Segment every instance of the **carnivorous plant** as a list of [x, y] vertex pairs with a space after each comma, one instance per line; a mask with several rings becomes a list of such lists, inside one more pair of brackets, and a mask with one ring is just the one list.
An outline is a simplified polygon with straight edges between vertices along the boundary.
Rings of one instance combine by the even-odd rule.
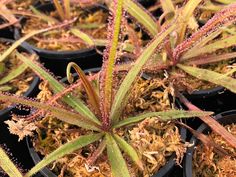
[[[74, 68], [79, 76], [80, 80], [66, 88], [66, 87], [49, 74], [36, 62], [18, 53], [17, 56], [28, 66], [32, 69], [47, 82], [55, 94], [48, 102], [44, 103], [8, 94], [0, 93], [0, 100], [30, 106], [39, 110], [32, 117], [43, 116], [46, 112], [62, 121], [89, 130], [91, 134], [83, 135], [61, 146], [43, 159], [30, 170], [26, 174], [22, 174], [7, 157], [4, 151], [0, 148], [0, 164], [2, 169], [11, 176], [20, 177], [24, 176], [27, 177], [31, 176], [50, 163], [61, 157], [96, 141], [100, 142], [98, 149], [91, 157], [93, 160], [99, 158], [99, 155], [106, 149], [113, 176], [120, 177], [126, 177], [130, 176], [122, 151], [128, 155], [137, 165], [140, 169], [144, 168], [135, 149], [130, 145], [121, 137], [117, 134], [115, 130], [151, 117], [157, 117], [164, 121], [173, 119], [200, 116], [205, 116], [211, 114], [211, 112], [195, 111], [173, 110], [158, 112], [149, 112], [126, 118], [122, 117], [122, 113], [127, 102], [129, 93], [136, 78], [139, 74], [143, 66], [156, 50], [163, 42], [169, 34], [174, 31], [176, 27], [176, 22], [157, 33], [153, 39], [140, 55], [123, 80], [116, 91], [113, 88], [115, 84], [114, 80], [115, 62], [119, 57], [117, 52], [121, 22], [123, 17], [123, 8], [124, 4], [123, 0], [115, 0], [112, 6], [112, 14], [109, 20], [109, 30], [107, 47], [104, 53], [104, 59], [102, 68], [99, 74], [99, 93], [96, 92], [89, 80], [78, 66], [74, 63], [70, 63], [67, 68], [68, 81], [71, 83], [73, 78], [71, 74], [71, 69]], [[70, 92], [76, 88], [82, 84], [87, 94], [89, 106], [87, 105], [79, 98], [74, 95]], [[63, 105], [56, 101], [63, 101]], [[16, 46], [15, 44], [12, 48]]]

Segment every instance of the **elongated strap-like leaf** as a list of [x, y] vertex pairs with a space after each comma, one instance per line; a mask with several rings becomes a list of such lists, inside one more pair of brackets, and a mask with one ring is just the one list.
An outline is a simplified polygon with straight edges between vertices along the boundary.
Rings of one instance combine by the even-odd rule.
[[0, 85], [4, 84], [8, 82], [17, 77], [25, 71], [28, 67], [27, 65], [23, 63], [24, 64], [19, 65], [18, 67], [13, 70], [12, 70], [5, 76], [0, 80]]
[[217, 50], [230, 47], [236, 44], [236, 35], [235, 35], [225, 38], [204, 46], [205, 47], [199, 48], [195, 50], [190, 53], [183, 55], [181, 58], [182, 61], [187, 59], [190, 58], [191, 58], [208, 53], [211, 53], [216, 51]]
[[214, 0], [217, 2], [225, 4], [230, 4], [235, 2], [235, 0]]
[[152, 36], [155, 36], [158, 32], [157, 24], [153, 17], [144, 10], [144, 8], [141, 8], [141, 6], [137, 4], [137, 3], [132, 0], [124, 0], [124, 7], [131, 16], [135, 18], [138, 22], [139, 23], [145, 27]]
[[163, 13], [161, 17], [160, 16], [159, 21], [160, 25], [163, 19], [164, 16], [166, 20], [166, 24], [167, 23], [171, 22], [169, 21], [173, 19], [175, 15], [175, 11], [174, 2], [171, 1], [173, 0], [160, 0], [161, 5], [162, 7]]
[[127, 102], [128, 98], [128, 96], [127, 95], [130, 90], [131, 86], [132, 86], [134, 81], [141, 69], [147, 61], [150, 58], [157, 48], [166, 37], [168, 35], [174, 30], [175, 30], [177, 25], [174, 23], [169, 27], [158, 34], [156, 36], [150, 44], [150, 45], [147, 46], [135, 62], [134, 67], [132, 67], [121, 84], [118, 91], [117, 92], [112, 106], [111, 113], [111, 119], [115, 122], [117, 122]]
[[145, 118], [156, 117], [157, 117], [164, 121], [172, 120], [176, 119], [185, 118], [189, 118], [203, 116], [207, 116], [213, 114], [213, 112], [199, 111], [194, 111], [176, 110], [167, 110], [169, 111], [154, 112], [150, 112], [139, 115], [134, 117], [130, 117], [123, 120], [114, 125], [113, 128], [118, 128], [124, 126], [141, 121], [145, 119]]
[[28, 105], [26, 106], [34, 107], [38, 109], [42, 109], [44, 111], [49, 112], [54, 116], [59, 119], [67, 123], [71, 124], [76, 125], [83, 128], [95, 130], [99, 131], [99, 125], [95, 123], [89, 119], [85, 117], [84, 117], [78, 113], [75, 113], [64, 109], [60, 107], [53, 106], [38, 102], [39, 101], [34, 101], [19, 97], [10, 95], [7, 95], [0, 93], [0, 100], [12, 103], [21, 104]]
[[[185, 55], [189, 55], [190, 54], [194, 51], [198, 50], [198, 48], [201, 48], [205, 45], [210, 41], [212, 40], [220, 34], [222, 34], [220, 33], [224, 30], [221, 28], [219, 28], [219, 29], [213, 32], [206, 36], [203, 36], [201, 40], [196, 42], [194, 46], [187, 51], [185, 52], [187, 53], [183, 54], [183, 59]], [[181, 59], [182, 61], [182, 56]]]
[[72, 83], [73, 81], [73, 76], [70, 71], [71, 71], [72, 66], [75, 69], [80, 78], [86, 92], [88, 96], [89, 101], [92, 106], [98, 115], [101, 117], [100, 106], [100, 101], [98, 96], [95, 90], [90, 82], [87, 78], [83, 71], [82, 70], [76, 63], [72, 62], [70, 62], [67, 67], [67, 77], [69, 82]]
[[[230, 53], [226, 53], [219, 55], [215, 54], [204, 56], [201, 57], [201, 56], [194, 58], [191, 59], [185, 62], [185, 64], [190, 65], [201, 65], [208, 64], [221, 61], [232, 59], [236, 57], [236, 52], [232, 52]], [[227, 73], [226, 75], [228, 75]]]
[[225, 150], [219, 145], [213, 141], [210, 137], [206, 135], [201, 132], [199, 132], [193, 129], [187, 125], [180, 122], [177, 123], [186, 128], [198, 139], [206, 146], [209, 147], [213, 147], [214, 152], [218, 153], [218, 155], [222, 156], [229, 155], [226, 150]]
[[107, 151], [109, 162], [111, 166], [112, 174], [115, 177], [130, 177], [128, 169], [124, 158], [123, 157], [121, 152], [115, 140], [111, 135], [107, 133], [105, 137], [106, 137]]
[[130, 156], [132, 160], [136, 163], [141, 170], [143, 170], [143, 166], [142, 162], [139, 157], [135, 149], [130, 145], [123, 139], [117, 135], [115, 134], [114, 133], [114, 138], [121, 149]]
[[65, 17], [68, 21], [69, 20], [71, 16], [70, 12], [71, 14], [70, 1], [71, 0], [63, 0], [64, 5]]
[[[37, 63], [27, 58], [23, 55], [17, 52], [16, 53], [17, 57], [31, 68], [37, 74], [49, 83], [50, 87], [52, 88], [55, 93], [59, 93], [63, 91], [65, 88], [63, 85], [52, 76]], [[62, 100], [70, 106], [72, 107], [82, 115], [89, 118], [98, 124], [101, 124], [95, 116], [82, 101], [71, 96], [73, 95], [69, 94], [62, 98]]]
[[106, 147], [106, 142], [105, 138], [104, 138], [97, 148], [92, 154], [91, 156], [87, 158], [87, 164], [90, 166], [94, 165], [93, 164], [101, 154], [102, 154]]
[[56, 8], [57, 12], [59, 15], [62, 21], [66, 18], [65, 17], [63, 6], [61, 5], [59, 0], [53, 0], [54, 5]]
[[[236, 137], [229, 132], [218, 122], [213, 118], [215, 117], [207, 116], [199, 116], [200, 119], [210, 127], [213, 131], [219, 135], [231, 145], [235, 148], [236, 148]], [[183, 104], [190, 110], [201, 111], [201, 109], [200, 109], [187, 100], [183, 95], [178, 92], [176, 94], [180, 99]]]
[[[73, 34], [81, 39], [89, 45], [92, 46], [106, 46], [108, 44], [108, 40], [104, 39], [94, 39], [90, 36], [83, 32], [78, 29], [74, 28], [72, 28], [71, 31]], [[119, 45], [123, 45], [122, 48], [124, 51], [131, 52], [134, 50], [134, 46], [131, 44], [127, 43], [125, 44], [119, 43]]]
[[179, 64], [177, 66], [181, 69], [185, 71], [187, 73], [199, 79], [203, 80], [208, 81], [217, 85], [223, 86], [224, 87], [235, 93], [236, 93], [236, 79], [226, 76], [223, 74], [218, 73], [210, 70], [198, 68], [197, 67], [187, 66]]
[[55, 160], [56, 160], [66, 155], [71, 153], [76, 150], [77, 150], [102, 138], [103, 134], [101, 133], [97, 134], [95, 134], [80, 136], [80, 137], [69, 142], [61, 146], [57, 149], [48, 155], [31, 169], [25, 176], [25, 177], [29, 177], [36, 173], [43, 168]]
[[9, 176], [10, 177], [23, 177], [23, 175], [21, 173], [10, 159], [3, 149], [0, 146], [0, 168], [4, 170]]
[[104, 53], [104, 63], [102, 67], [101, 73], [102, 81], [100, 85], [101, 86], [101, 90], [100, 94], [101, 100], [103, 100], [101, 103], [103, 116], [101, 116], [105, 119], [103, 121], [105, 125], [109, 124], [108, 119], [110, 111], [112, 100], [112, 90], [114, 66], [116, 61], [117, 49], [118, 45], [119, 37], [123, 8], [123, 0], [117, 0], [119, 1], [114, 1], [114, 11], [115, 11], [113, 15], [114, 20], [109, 22], [113, 24], [111, 32], [110, 30], [108, 35], [111, 35], [111, 40], [108, 44], [106, 49], [108, 53]]
[[185, 6], [184, 7], [180, 15], [179, 16], [180, 19], [182, 23], [181, 22], [181, 26], [179, 32], [179, 36], [178, 43], [182, 42], [184, 40], [186, 29], [190, 19], [193, 15], [194, 10], [195, 10], [202, 0], [189, 0]]
[[91, 46], [94, 46], [95, 45], [93, 40], [92, 37], [91, 37], [85, 33], [79, 30], [80, 29], [73, 28], [69, 30], [73, 33], [73, 34], [81, 39], [87, 44]]
[[174, 2], [173, 4], [172, 0], [160, 0], [163, 11], [166, 13], [174, 12], [175, 11]]
[[53, 26], [51, 26], [47, 28], [42, 29], [34, 31], [33, 31], [29, 33], [23, 37], [14, 42], [11, 47], [10, 47], [5, 51], [4, 52], [1, 56], [0, 54], [0, 62], [1, 62], [8, 56], [20, 45], [21, 45], [21, 43], [34, 36], [35, 35], [46, 32], [47, 31], [53, 30], [54, 29], [61, 28], [68, 25], [69, 24], [74, 22], [75, 20], [74, 18], [73, 20], [67, 21], [63, 23]]

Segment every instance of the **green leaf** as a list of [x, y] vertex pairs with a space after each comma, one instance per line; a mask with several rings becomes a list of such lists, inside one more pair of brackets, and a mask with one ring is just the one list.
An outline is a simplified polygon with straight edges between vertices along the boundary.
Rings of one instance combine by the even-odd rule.
[[72, 153], [72, 152], [81, 148], [98, 140], [102, 138], [103, 134], [101, 133], [98, 134], [84, 135], [65, 144], [61, 146], [57, 149], [48, 155], [31, 169], [25, 176], [25, 177], [29, 177], [36, 173], [43, 168], [52, 162], [68, 154]]
[[81, 39], [86, 43], [91, 46], [94, 46], [95, 45], [93, 40], [92, 37], [91, 37], [85, 33], [78, 29], [73, 28], [69, 30], [73, 33], [73, 34]]
[[201, 69], [196, 67], [187, 66], [179, 64], [177, 66], [181, 69], [185, 71], [187, 73], [199, 79], [211, 82], [217, 85], [220, 85], [226, 88], [235, 93], [236, 93], [236, 80], [232, 78], [216, 72], [205, 69]]
[[0, 62], [0, 73], [1, 75], [4, 71], [5, 73], [6, 68], [5, 63]]
[[54, 18], [50, 16], [46, 15], [35, 8], [36, 7], [30, 6], [31, 11], [39, 18], [45, 21], [46, 22], [53, 23], [51, 24], [59, 23], [57, 22], [59, 21]]
[[102, 100], [103, 100], [102, 104], [103, 108], [103, 112], [106, 112], [103, 114], [109, 115], [110, 110], [111, 106], [112, 98], [112, 89], [114, 66], [115, 64], [117, 51], [119, 36], [120, 29], [122, 16], [122, 12], [123, 0], [119, 0], [118, 2], [117, 0], [117, 4], [114, 4], [115, 8], [114, 11], [115, 11], [112, 29], [114, 30], [110, 31], [112, 38], [110, 42], [107, 47], [108, 53], [108, 58], [104, 58], [108, 61], [104, 61], [104, 64], [103, 64], [101, 77], [103, 77], [102, 87], [102, 91], [100, 95]]
[[145, 27], [149, 32], [152, 36], [154, 36], [158, 33], [157, 24], [155, 20], [151, 17], [147, 11], [135, 2], [132, 0], [125, 0], [124, 3], [124, 7], [131, 16], [135, 18], [138, 22], [139, 23]]
[[111, 135], [107, 133], [105, 137], [106, 137], [107, 151], [109, 162], [111, 166], [112, 174], [115, 177], [130, 177], [128, 169], [126, 163], [118, 146], [115, 140]]
[[153, 40], [140, 55], [136, 61], [135, 60], [134, 66], [130, 70], [121, 84], [117, 92], [112, 106], [111, 113], [111, 119], [115, 122], [117, 122], [126, 104], [128, 97], [128, 93], [135, 80], [136, 77], [141, 70], [142, 68], [149, 58], [150, 58], [157, 48], [166, 37], [168, 35], [174, 30], [176, 29], [176, 23], [172, 23], [174, 24], [172, 25], [158, 34], [156, 36]]
[[[208, 64], [221, 61], [226, 60], [228, 60], [236, 57], [236, 52], [232, 52], [230, 53], [225, 53], [220, 55], [216, 54], [209, 55], [205, 56], [200, 56], [196, 58], [193, 58], [185, 62], [185, 64], [190, 65], [201, 65]], [[227, 73], [226, 75], [228, 75]]]
[[206, 1], [204, 4], [200, 5], [199, 4], [199, 9], [204, 10], [216, 12], [222, 9], [223, 7], [224, 9], [223, 5], [217, 4], [219, 3], [215, 4], [217, 3], [213, 3], [210, 1]]
[[130, 145], [123, 139], [117, 135], [115, 134], [114, 133], [114, 138], [118, 144], [121, 149], [130, 156], [132, 160], [136, 163], [141, 170], [143, 170], [143, 166], [142, 162], [139, 157], [135, 149]]
[[235, 0], [214, 0], [217, 2], [225, 4], [230, 4], [235, 2]]
[[203, 36], [201, 40], [195, 43], [193, 47], [191, 48], [184, 54], [183, 55], [181, 58], [182, 59], [180, 60], [185, 60], [183, 59], [182, 58], [186, 58], [185, 55], [188, 55], [197, 50], [199, 49], [197, 48], [202, 48], [207, 43], [212, 40], [220, 34], [221, 34], [223, 30], [224, 29], [220, 28], [219, 29], [213, 32], [206, 36]]
[[86, 117], [83, 117], [81, 114], [72, 112], [62, 108], [63, 107], [57, 107], [53, 105], [53, 106], [43, 103], [36, 101], [29, 100], [24, 98], [22, 98], [15, 96], [7, 95], [0, 93], [0, 100], [13, 103], [22, 104], [42, 110], [46, 112], [50, 112], [52, 115], [61, 120], [67, 123], [71, 124], [76, 125], [83, 128], [88, 129], [99, 131], [99, 125], [94, 122]]
[[181, 61], [182, 59], [185, 60], [191, 58], [208, 53], [210, 53], [214, 52], [219, 49], [222, 49], [230, 47], [236, 44], [236, 35], [233, 36], [232, 36], [219, 40], [217, 40], [217, 41], [204, 46], [201, 48], [199, 48], [193, 51], [189, 52], [185, 54], [181, 57]]
[[1, 79], [0, 80], [0, 85], [4, 84], [12, 80], [22, 74], [28, 67], [27, 65], [23, 63], [24, 64], [19, 65], [18, 67], [13, 70], [12, 70], [5, 76]]
[[77, 28], [82, 29], [94, 29], [101, 28], [103, 25], [105, 28], [105, 24], [101, 25], [101, 23], [99, 23], [93, 22], [95, 23], [91, 23], [81, 24], [81, 23], [76, 25]]
[[150, 112], [139, 115], [134, 117], [130, 117], [123, 120], [114, 125], [113, 128], [117, 128], [141, 121], [147, 118], [153, 117], [157, 117], [164, 121], [172, 120], [176, 119], [185, 118], [197, 117], [202, 116], [207, 116], [213, 114], [213, 112], [199, 111], [194, 111], [176, 110], [167, 110], [169, 111], [154, 112]]
[[174, 2], [173, 4], [172, 0], [160, 0], [162, 8], [166, 14], [167, 13], [174, 12], [175, 11]]
[[108, 42], [106, 39], [93, 39], [94, 44], [97, 46], [106, 46]]
[[0, 166], [9, 176], [10, 177], [23, 177], [23, 175], [21, 173], [10, 159], [3, 149], [0, 146]]
[[13, 88], [11, 86], [3, 85], [4, 86], [0, 86], [0, 91], [6, 92], [11, 90]]
[[185, 36], [186, 36], [186, 31], [189, 21], [193, 15], [194, 10], [196, 9], [202, 0], [189, 0], [182, 10], [181, 13], [180, 15], [179, 13], [179, 17], [178, 17], [181, 22], [182, 23], [178, 23], [180, 24], [179, 37], [179, 43], [183, 41]]
[[[65, 88], [64, 86], [46, 71], [37, 63], [27, 58], [23, 55], [17, 52], [16, 54], [18, 58], [26, 64], [27, 64], [29, 68], [30, 68], [50, 84], [50, 86], [53, 90], [55, 93], [59, 93], [63, 91]], [[101, 124], [95, 116], [83, 102], [79, 99], [74, 98], [71, 94], [67, 94], [69, 95], [64, 96], [62, 100], [70, 106], [72, 107], [78, 112], [82, 115], [89, 118], [98, 124]]]
[[[169, 14], [174, 13], [175, 15], [175, 11], [174, 2], [173, 4], [172, 0], [160, 0], [162, 8], [165, 14]], [[171, 20], [171, 17], [167, 16], [166, 17], [167, 20]]]

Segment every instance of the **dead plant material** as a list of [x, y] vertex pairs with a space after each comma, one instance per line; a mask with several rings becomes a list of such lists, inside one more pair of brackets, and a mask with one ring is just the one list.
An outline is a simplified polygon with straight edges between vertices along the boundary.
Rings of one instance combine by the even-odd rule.
[[[224, 149], [224, 150], [228, 152], [229, 156], [225, 156], [223, 157], [214, 152], [213, 149], [206, 146], [201, 145], [203, 144], [197, 146], [193, 157], [193, 166], [194, 170], [193, 173], [194, 177], [217, 177], [215, 176], [224, 177], [231, 177], [236, 176], [236, 148], [233, 147], [228, 143], [219, 135], [213, 132], [209, 134], [209, 136], [213, 141]], [[236, 124], [232, 124], [230, 125], [226, 125], [225, 127], [228, 131], [229, 132], [236, 137]]]
[[13, 0], [13, 1], [11, 0], [10, 2], [5, 5], [10, 9], [14, 10], [23, 11], [28, 10], [30, 5], [34, 5], [32, 4], [36, 1], [32, 0]]

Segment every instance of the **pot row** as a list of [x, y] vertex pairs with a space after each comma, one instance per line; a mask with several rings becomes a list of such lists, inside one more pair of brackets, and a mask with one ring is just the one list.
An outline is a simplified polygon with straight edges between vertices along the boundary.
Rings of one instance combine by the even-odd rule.
[[[38, 156], [28, 138], [25, 142], [17, 142], [16, 136], [10, 135], [6, 125], [3, 122], [9, 118], [11, 113], [23, 114], [28, 113], [17, 109], [15, 105], [14, 105], [4, 110], [0, 111], [1, 123], [1, 128], [0, 132], [5, 135], [1, 137], [0, 142], [1, 144], [5, 144], [7, 148], [9, 148], [11, 153], [12, 152], [14, 157], [20, 161], [25, 162], [21, 164], [25, 168], [30, 168], [33, 162], [36, 163], [41, 159], [39, 155]], [[217, 113], [234, 108], [230, 101], [234, 95], [227, 91], [221, 92], [220, 93], [218, 89], [214, 89], [208, 92], [208, 96], [194, 97], [190, 97], [191, 101], [197, 103], [201, 107], [209, 111], [213, 111]], [[159, 170], [153, 177], [164, 177], [170, 175], [174, 167], [175, 163], [175, 155], [173, 154], [169, 159], [166, 165]], [[192, 155], [194, 150], [194, 146], [189, 148], [186, 154], [186, 159], [184, 163], [184, 173], [186, 177], [191, 177], [192, 171]], [[216, 119], [220, 121], [221, 123], [226, 124], [236, 122], [234, 118], [236, 111], [227, 111], [229, 112], [224, 112], [217, 115]], [[37, 94], [38, 90], [38, 85], [40, 81], [39, 77], [35, 77], [27, 92], [23, 95], [29, 97], [33, 97]], [[199, 127], [198, 132], [205, 132], [210, 130], [205, 124], [200, 126], [201, 121], [198, 121], [196, 117], [196, 119], [189, 119], [187, 123], [192, 127], [195, 128]], [[46, 168], [39, 172], [45, 176], [55, 176], [49, 169]], [[19, 49], [29, 53], [35, 53], [31, 49], [26, 46], [22, 45]], [[190, 137], [190, 135], [187, 136], [185, 128], [181, 128], [181, 136], [183, 140]], [[193, 143], [197, 144], [198, 142], [195, 137], [192, 137], [189, 143]], [[22, 152], [22, 149], [29, 149], [24, 152]], [[97, 71], [100, 69], [92, 69], [92, 71]], [[5, 41], [14, 42], [10, 40], [4, 39]], [[64, 78], [63, 82], [66, 82]], [[22, 160], [26, 158], [28, 160]]]
[[[9, 134], [8, 130], [5, 124], [1, 121], [6, 120], [10, 117], [10, 113], [15, 113], [15, 112], [19, 113], [24, 114], [18, 110], [13, 106], [7, 109], [0, 112], [1, 122], [1, 134], [4, 134], [4, 136], [1, 136], [1, 144], [5, 144], [9, 150], [17, 160], [17, 162], [20, 162], [23, 168], [27, 169], [32, 167], [33, 163], [36, 164], [41, 160], [41, 156], [36, 152], [29, 138], [24, 141], [18, 142], [16, 136]], [[180, 128], [181, 137], [183, 141], [188, 141], [192, 146], [187, 149], [184, 160], [183, 164], [183, 168], [180, 172], [176, 172], [176, 168], [179, 171], [180, 167], [175, 166], [175, 154], [172, 155], [167, 162], [153, 177], [164, 177], [177, 176], [179, 177], [183, 175], [185, 177], [192, 177], [193, 170], [192, 165], [193, 167], [193, 156], [195, 148], [199, 143], [196, 137], [192, 136], [190, 142], [187, 137], [187, 132], [185, 128]], [[236, 110], [231, 110], [224, 112], [220, 113], [215, 116], [215, 119], [223, 125], [227, 125], [229, 124], [236, 123]], [[37, 91], [37, 86], [40, 80], [36, 77], [31, 85], [30, 89], [24, 95], [30, 96], [34, 96]], [[36, 176], [41, 177], [39, 176], [48, 177], [57, 177], [54, 173], [47, 168], [43, 168]], [[210, 128], [205, 124], [201, 124], [197, 130], [199, 132], [206, 134], [210, 133]], [[192, 121], [190, 126], [194, 126]], [[200, 122], [195, 121], [194, 125], [195, 124]]]

